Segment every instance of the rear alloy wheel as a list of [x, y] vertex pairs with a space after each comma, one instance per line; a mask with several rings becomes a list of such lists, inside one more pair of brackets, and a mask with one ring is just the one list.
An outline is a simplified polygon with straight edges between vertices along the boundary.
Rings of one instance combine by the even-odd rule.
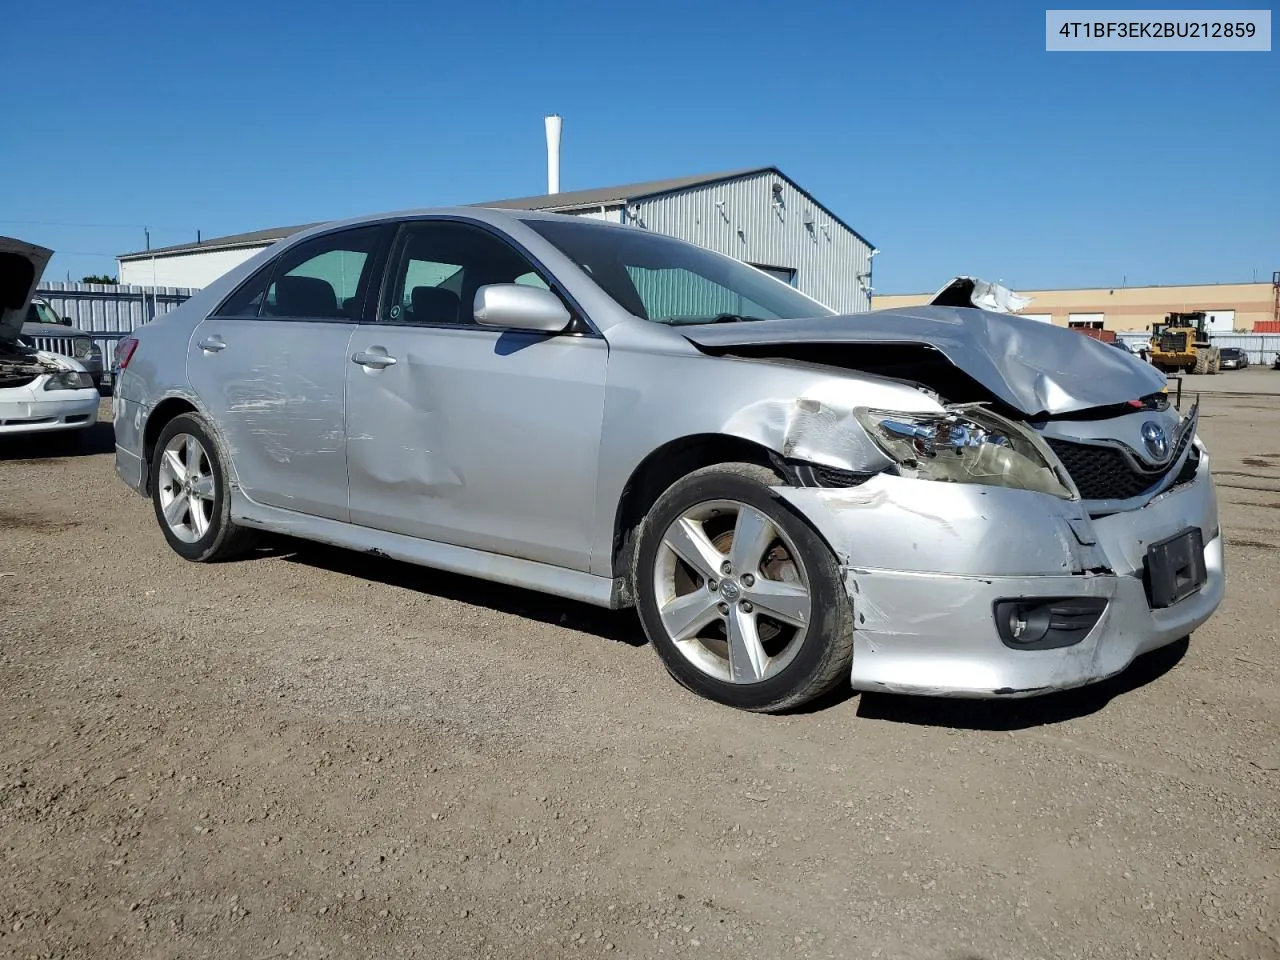
[[814, 530], [768, 488], [781, 482], [771, 470], [748, 464], [725, 464], [699, 470], [673, 485], [657, 502], [642, 526], [634, 571], [637, 603], [646, 632], [670, 672], [685, 686], [718, 702], [748, 710], [777, 711], [795, 707], [825, 692], [848, 673], [852, 652], [852, 614], [834, 556]]
[[256, 532], [233, 524], [230, 517], [229, 491], [225, 471], [209, 429], [198, 415], [184, 414], [173, 419], [162, 429], [152, 457], [150, 486], [156, 517], [170, 546], [185, 559], [202, 562], [227, 559], [245, 552], [256, 539]]
[[180, 433], [171, 438], [162, 451], [157, 487], [162, 518], [168, 529], [176, 538], [185, 543], [195, 543], [207, 533], [212, 522], [215, 486], [209, 454], [197, 438], [190, 434]]

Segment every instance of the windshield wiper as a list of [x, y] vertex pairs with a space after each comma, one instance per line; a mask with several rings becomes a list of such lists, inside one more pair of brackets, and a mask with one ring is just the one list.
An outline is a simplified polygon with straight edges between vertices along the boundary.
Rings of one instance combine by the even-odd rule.
[[696, 325], [716, 323], [747, 322], [763, 321], [767, 318], [731, 313], [720, 313], [713, 315], [681, 316], [674, 316], [662, 321], [668, 324], [677, 326], [686, 325]]

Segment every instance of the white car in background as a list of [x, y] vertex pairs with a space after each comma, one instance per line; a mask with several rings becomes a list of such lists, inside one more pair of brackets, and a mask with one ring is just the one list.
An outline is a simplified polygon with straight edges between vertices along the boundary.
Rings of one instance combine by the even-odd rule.
[[0, 236], [0, 435], [38, 433], [84, 429], [96, 423], [100, 398], [91, 375], [80, 362], [70, 357], [35, 349], [31, 341], [22, 335], [22, 328], [33, 292], [52, 253], [49, 249]]

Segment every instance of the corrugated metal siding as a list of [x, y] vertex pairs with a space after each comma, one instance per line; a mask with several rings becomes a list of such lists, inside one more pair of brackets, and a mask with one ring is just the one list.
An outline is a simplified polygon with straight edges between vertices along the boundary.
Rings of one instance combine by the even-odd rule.
[[[770, 172], [734, 181], [697, 187], [639, 202], [632, 217], [617, 206], [578, 211], [574, 215], [614, 222], [634, 222], [649, 229], [693, 242], [752, 264], [795, 271], [796, 288], [839, 311], [852, 312], [869, 310], [870, 246], [807, 198], [786, 178]], [[121, 283], [203, 288], [256, 253], [261, 247], [230, 250], [210, 250], [119, 263]], [[782, 185], [781, 204], [775, 204], [771, 188], [775, 182]]]
[[124, 333], [165, 314], [181, 303], [186, 303], [196, 291], [188, 287], [139, 287], [129, 284], [73, 283], [45, 282], [36, 289], [36, 296], [45, 298], [58, 316], [69, 316], [74, 327], [87, 333], [96, 332]]
[[731, 291], [685, 271], [662, 270], [628, 267], [627, 271], [650, 318], [656, 319], [679, 315], [715, 315], [721, 313], [753, 314], [757, 312]]
[[[758, 176], [688, 190], [639, 202], [627, 211], [626, 221], [660, 233], [674, 236], [756, 265], [795, 269], [797, 289], [841, 312], [854, 312], [870, 310], [870, 297], [860, 277], [869, 284], [871, 248], [853, 232], [840, 225], [785, 178], [769, 172]], [[772, 184], [782, 184], [781, 205], [775, 205]]]
[[[1272, 334], [1261, 334], [1236, 333], [1232, 334], [1211, 334], [1210, 342], [1219, 347], [1233, 347], [1242, 349], [1247, 353], [1250, 364], [1270, 366], [1280, 349], [1280, 333]], [[1138, 332], [1120, 332], [1117, 337], [1136, 350], [1141, 347], [1150, 347], [1150, 334]]]
[[[57, 315], [71, 317], [71, 327], [89, 334], [102, 351], [104, 364], [109, 368], [114, 357], [114, 349], [117, 342], [137, 327], [170, 311], [191, 297], [196, 291], [190, 288], [159, 287], [154, 289], [135, 285], [106, 285], [81, 283], [46, 282], [37, 287], [36, 296], [47, 299]], [[42, 338], [38, 348], [60, 353], [67, 353], [66, 344], [53, 343], [54, 338]]]
[[1270, 366], [1280, 349], [1280, 333], [1272, 334], [1240, 334], [1211, 334], [1210, 341], [1218, 347], [1234, 347], [1242, 349], [1247, 353], [1250, 364]]
[[87, 332], [128, 332], [160, 315], [168, 312], [191, 297], [196, 291], [190, 288], [162, 287], [155, 288], [132, 285], [108, 285], [80, 283], [44, 282], [37, 289], [36, 296], [47, 300], [58, 315], [71, 318], [71, 326]]

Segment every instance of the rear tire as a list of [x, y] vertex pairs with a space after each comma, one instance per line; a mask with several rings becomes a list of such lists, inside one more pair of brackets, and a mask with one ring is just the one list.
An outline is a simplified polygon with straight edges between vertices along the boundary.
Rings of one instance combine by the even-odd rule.
[[164, 426], [156, 443], [150, 467], [152, 501], [157, 521], [170, 547], [183, 558], [196, 562], [212, 562], [236, 558], [251, 549], [257, 539], [256, 531], [236, 525], [230, 517], [230, 491], [225, 464], [211, 430], [201, 416], [189, 413], [176, 416]]
[[772, 470], [748, 463], [726, 463], [700, 469], [677, 481], [657, 500], [640, 527], [632, 571], [637, 607], [646, 634], [674, 679], [693, 692], [722, 704], [750, 711], [776, 712], [794, 708], [819, 696], [848, 678], [853, 654], [853, 613], [836, 557], [813, 528], [769, 488], [783, 482]]
[[1195, 356], [1194, 365], [1191, 372], [1197, 375], [1206, 375], [1209, 371], [1209, 358], [1206, 351], [1201, 350], [1197, 350]]

